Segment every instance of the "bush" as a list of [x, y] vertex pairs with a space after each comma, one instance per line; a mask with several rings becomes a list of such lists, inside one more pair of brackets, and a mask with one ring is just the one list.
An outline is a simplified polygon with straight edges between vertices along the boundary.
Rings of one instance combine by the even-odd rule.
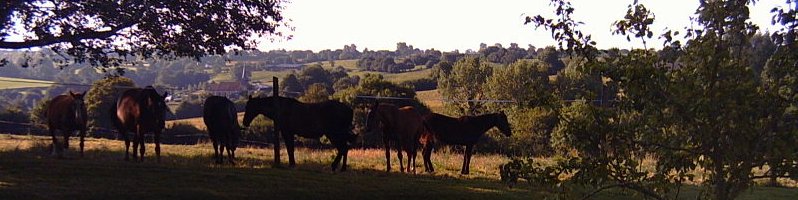
[[10, 106], [0, 111], [0, 120], [4, 121], [20, 123], [26, 123], [30, 122], [30, 118], [29, 115], [20, 108], [17, 106]]
[[262, 115], [260, 115], [254, 119], [246, 131], [242, 132], [241, 140], [247, 140], [251, 141], [262, 142], [273, 143], [274, 126], [273, 121], [268, 119]]
[[166, 127], [164, 131], [161, 136], [161, 143], [166, 144], [195, 144], [201, 139], [209, 138], [207, 132], [200, 129], [188, 123], [183, 122], [179, 122]]

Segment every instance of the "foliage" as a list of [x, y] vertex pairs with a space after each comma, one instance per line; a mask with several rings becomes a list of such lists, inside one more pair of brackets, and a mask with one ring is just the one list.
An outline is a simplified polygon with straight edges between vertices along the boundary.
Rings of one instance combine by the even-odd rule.
[[9, 104], [11, 105], [7, 105], [3, 106], [2, 110], [0, 110], [0, 120], [5, 121], [19, 123], [28, 123], [30, 119], [29, 114], [23, 110], [17, 105]]
[[[0, 49], [21, 49], [50, 46], [65, 57], [79, 63], [86, 63], [103, 68], [117, 66], [128, 56], [140, 57], [163, 56], [193, 57], [197, 59], [206, 55], [224, 54], [231, 47], [243, 49], [251, 49], [257, 45], [256, 39], [260, 36], [282, 35], [278, 28], [286, 25], [282, 15], [282, 1], [255, 1], [247, 0], [225, 1], [183, 1], [177, 2], [167, 1], [59, 1], [28, 0], [4, 3], [0, 28]], [[6, 40], [13, 35], [29, 35], [21, 41]], [[21, 32], [17, 27], [27, 27]]]
[[[585, 35], [576, 28], [579, 23], [569, 17], [575, 11], [567, 1], [553, 0], [559, 20], [552, 20], [539, 16], [527, 18], [527, 22], [551, 30], [554, 38], [571, 57], [568, 67], [557, 77], [561, 97], [590, 99], [600, 98], [600, 104], [579, 101], [565, 104], [559, 112], [559, 121], [552, 135], [552, 145], [563, 153], [560, 160], [552, 166], [531, 165], [520, 158], [508, 164], [505, 177], [510, 181], [522, 176], [530, 180], [542, 180], [559, 186], [580, 185], [595, 188], [586, 194], [585, 199], [611, 188], [626, 188], [648, 198], [663, 199], [679, 198], [678, 188], [685, 182], [697, 182], [705, 186], [705, 197], [713, 199], [732, 199], [751, 186], [756, 179], [791, 176], [797, 167], [794, 163], [797, 152], [793, 144], [798, 142], [796, 127], [790, 118], [789, 107], [794, 105], [794, 71], [795, 55], [793, 43], [777, 40], [794, 33], [788, 31], [776, 33], [776, 48], [782, 50], [766, 56], [768, 44], [755, 37], [757, 28], [748, 21], [748, 7], [751, 2], [743, 0], [713, 1], [702, 1], [694, 21], [700, 29], [686, 29], [686, 45], [672, 38], [679, 32], [668, 30], [663, 34], [666, 48], [661, 53], [639, 48], [625, 54], [609, 51], [604, 54], [598, 54], [589, 35]], [[653, 23], [654, 17], [643, 5], [634, 2], [624, 19], [615, 23], [617, 33], [645, 40], [653, 35], [648, 26]], [[761, 82], [758, 68], [764, 57], [769, 57]], [[756, 174], [753, 170], [767, 165], [775, 168], [766, 174]], [[656, 158], [652, 168], [641, 168], [644, 158]], [[691, 172], [700, 169], [704, 172], [703, 177], [694, 177]], [[605, 104], [608, 96], [615, 100], [612, 104]], [[559, 179], [559, 174], [570, 174], [569, 178]], [[792, 12], [775, 10], [781, 15]]]
[[450, 73], [439, 74], [438, 82], [440, 91], [443, 97], [454, 102], [446, 104], [450, 111], [459, 116], [464, 115], [476, 115], [485, 112], [485, 102], [473, 101], [488, 99], [486, 84], [488, 79], [493, 72], [493, 68], [485, 61], [477, 57], [466, 57], [454, 63]]
[[306, 103], [316, 103], [323, 102], [329, 100], [330, 95], [324, 85], [323, 85], [319, 83], [315, 83], [310, 85], [303, 95], [298, 98], [299, 101]]
[[49, 106], [50, 100], [51, 99], [43, 98], [39, 100], [38, 100], [30, 112], [30, 122], [31, 122], [35, 125], [41, 127], [43, 127], [47, 125], [47, 111]]
[[123, 77], [110, 77], [108, 78], [99, 80], [93, 83], [90, 89], [86, 92], [85, 101], [87, 107], [88, 121], [88, 126], [93, 128], [104, 128], [113, 130], [114, 128], [112, 119], [115, 119], [116, 102], [118, 97], [126, 90], [136, 86], [131, 79]]

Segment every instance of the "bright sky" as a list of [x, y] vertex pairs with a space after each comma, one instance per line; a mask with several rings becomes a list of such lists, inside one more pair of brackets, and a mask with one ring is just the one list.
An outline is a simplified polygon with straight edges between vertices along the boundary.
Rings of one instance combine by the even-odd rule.
[[[295, 29], [292, 40], [270, 42], [266, 39], [260, 45], [261, 50], [285, 49], [290, 50], [308, 50], [339, 49], [346, 45], [355, 44], [361, 52], [365, 48], [372, 50], [395, 50], [397, 42], [403, 42], [421, 49], [455, 50], [478, 49], [481, 42], [490, 45], [500, 43], [507, 48], [510, 43], [517, 43], [524, 48], [531, 44], [537, 47], [542, 47], [555, 44], [548, 32], [542, 29], [535, 30], [533, 25], [523, 25], [524, 15], [550, 14], [553, 8], [549, 4], [550, 0], [504, 0], [484, 1], [462, 0], [408, 0], [400, 1], [378, 0], [294, 0], [285, 5], [284, 16], [292, 20], [291, 24]], [[611, 35], [611, 24], [625, 15], [628, 6], [634, 0], [573, 0], [573, 4], [576, 9], [574, 17], [585, 24], [581, 27], [583, 31], [592, 35], [600, 48], [617, 47], [621, 48], [642, 47], [640, 42], [627, 42], [624, 36]], [[679, 31], [689, 25], [689, 17], [693, 16], [699, 0], [639, 0], [644, 4], [657, 16], [653, 29], [658, 36], [666, 26]], [[784, 0], [760, 0], [751, 10], [751, 20], [763, 30], [776, 30], [770, 24], [772, 16], [769, 11], [776, 5], [783, 4]], [[662, 45], [657, 41], [649, 41], [649, 47]]]

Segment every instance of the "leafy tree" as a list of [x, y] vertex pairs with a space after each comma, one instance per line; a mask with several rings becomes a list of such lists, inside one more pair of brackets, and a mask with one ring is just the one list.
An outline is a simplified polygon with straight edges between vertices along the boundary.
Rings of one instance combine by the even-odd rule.
[[313, 83], [315, 84], [311, 84], [302, 96], [300, 96], [298, 100], [305, 103], [314, 103], [323, 102], [329, 100], [329, 96], [330, 96], [325, 86], [319, 83]]
[[111, 120], [113, 119], [112, 111], [115, 110], [116, 102], [117, 98], [126, 90], [136, 86], [131, 79], [123, 77], [111, 77], [109, 78], [99, 80], [93, 83], [91, 87], [86, 93], [85, 102], [87, 106], [88, 122], [89, 127], [94, 128], [100, 128], [111, 129], [115, 128]]
[[[216, 1], [209, 0], [199, 1], [89, 1], [85, 0], [71, 1], [24, 0], [22, 1], [6, 1], [0, 5], [0, 49], [23, 49], [35, 47], [50, 47], [58, 52], [63, 53], [66, 59], [70, 59], [78, 63], [89, 63], [94, 66], [105, 68], [120, 65], [120, 60], [130, 56], [138, 56], [146, 58], [153, 56], [171, 56], [199, 58], [208, 55], [225, 53], [227, 48], [250, 49], [256, 47], [258, 36], [276, 35], [282, 37], [279, 27], [286, 26], [282, 16], [282, 1], [256, 1], [250, 0]], [[14, 35], [31, 35], [20, 41], [7, 40]], [[23, 32], [14, 27], [27, 27]]]
[[[593, 76], [598, 73], [602, 84], [619, 88], [616, 104], [600, 106], [579, 102], [564, 106], [560, 113], [559, 122], [552, 136], [556, 147], [568, 150], [554, 167], [539, 167], [512, 162], [502, 169], [506, 172], [519, 171], [544, 173], [502, 177], [527, 177], [532, 180], [543, 180], [558, 183], [564, 182], [594, 189], [586, 198], [609, 188], [622, 187], [654, 199], [678, 198], [679, 193], [670, 192], [688, 181], [700, 182], [707, 189], [706, 196], [712, 199], [732, 199], [751, 186], [755, 179], [786, 176], [795, 171], [795, 149], [784, 144], [796, 144], [796, 128], [786, 112], [795, 101], [777, 98], [779, 93], [793, 98], [790, 88], [795, 88], [794, 82], [790, 82], [795, 61], [792, 32], [786, 31], [774, 34], [779, 49], [784, 49], [784, 54], [772, 54], [765, 68], [764, 82], [758, 81], [755, 63], [751, 59], [757, 51], [748, 51], [757, 28], [748, 21], [748, 6], [752, 1], [739, 0], [702, 1], [693, 20], [700, 29], [686, 29], [686, 46], [672, 39], [679, 32], [667, 31], [662, 35], [669, 53], [664, 54], [642, 49], [633, 50], [629, 53], [600, 57], [594, 46], [595, 42], [576, 28], [579, 23], [569, 17], [575, 10], [567, 1], [553, 0], [559, 19], [551, 20], [540, 16], [528, 17], [527, 22], [549, 29], [564, 51], [581, 63], [578, 71]], [[653, 16], [642, 4], [633, 3], [623, 20], [615, 23], [616, 33], [633, 36], [645, 41], [653, 35], [648, 26], [653, 23]], [[642, 169], [641, 164], [644, 157], [652, 157], [657, 159], [650, 169]], [[767, 165], [775, 167], [769, 174], [757, 174], [753, 170]], [[782, 11], [775, 9], [779, 15], [796, 16], [793, 10]], [[556, 178], [563, 173], [571, 173], [571, 177], [564, 180]], [[703, 170], [703, 177], [695, 177], [692, 172], [699, 169]], [[794, 21], [786, 23], [790, 31], [795, 29]], [[516, 170], [519, 166], [537, 168], [534, 170]]]
[[444, 74], [438, 78], [439, 89], [443, 97], [453, 101], [446, 104], [452, 112], [458, 115], [476, 115], [484, 112], [485, 102], [474, 101], [488, 99], [486, 84], [494, 69], [485, 61], [477, 57], [465, 57], [454, 64], [450, 73]]
[[282, 94], [280, 95], [284, 96], [287, 96], [292, 97], [297, 96], [305, 91], [304, 88], [297, 77], [294, 73], [293, 73], [286, 75], [286, 77], [280, 80], [279, 86]]

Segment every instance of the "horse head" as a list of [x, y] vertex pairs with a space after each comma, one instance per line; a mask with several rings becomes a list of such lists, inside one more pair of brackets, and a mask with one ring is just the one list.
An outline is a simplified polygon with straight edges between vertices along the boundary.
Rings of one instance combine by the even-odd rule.
[[382, 117], [378, 114], [380, 111], [379, 102], [375, 102], [375, 103], [367, 108], [366, 122], [365, 133], [371, 133], [375, 131], [380, 124], [381, 118]]
[[497, 128], [502, 132], [505, 136], [510, 137], [512, 133], [512, 129], [511, 126], [508, 121], [506, 115], [503, 111], [498, 113], [495, 116], [496, 123], [495, 123]]
[[81, 126], [85, 128], [86, 123], [87, 119], [87, 111], [84, 99], [85, 93], [74, 93], [71, 91], [69, 91], [70, 98], [71, 96], [73, 100], [74, 115], [75, 115], [76, 122], [80, 123]]
[[144, 102], [142, 102], [145, 109], [151, 111], [155, 120], [156, 120], [158, 127], [157, 131], [165, 127], [165, 122], [166, 114], [169, 110], [166, 105], [165, 100], [168, 95], [168, 92], [164, 92], [163, 95], [158, 94], [156, 90], [152, 86], [147, 86], [144, 90], [145, 97]]
[[273, 97], [253, 97], [250, 95], [246, 104], [245, 108], [245, 112], [243, 122], [244, 127], [249, 127], [251, 123], [257, 116], [262, 114], [271, 119], [274, 119], [275, 114], [274, 99]]

